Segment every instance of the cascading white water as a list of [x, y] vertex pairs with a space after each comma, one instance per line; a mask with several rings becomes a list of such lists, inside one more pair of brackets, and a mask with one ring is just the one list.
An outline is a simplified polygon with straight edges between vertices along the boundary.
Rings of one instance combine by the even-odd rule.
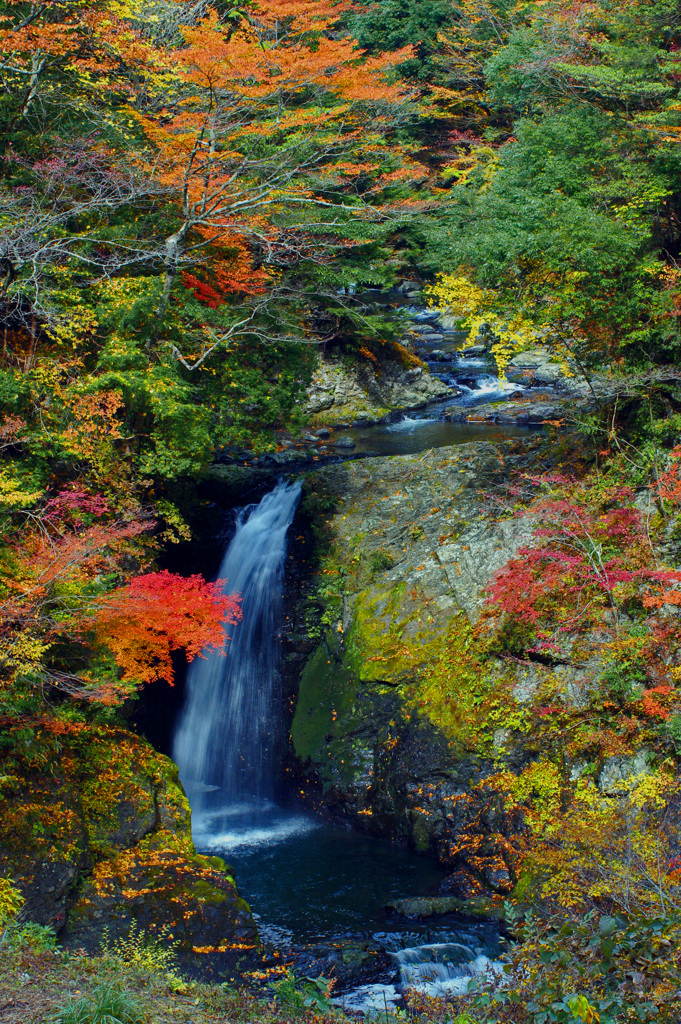
[[467, 992], [471, 979], [485, 975], [491, 978], [502, 971], [501, 963], [492, 960], [480, 951], [459, 943], [446, 942], [403, 949], [392, 954], [399, 966], [401, 983], [404, 989], [414, 989], [430, 995], [439, 996], [450, 994], [463, 994]]
[[336, 1001], [347, 1010], [369, 1014], [374, 1011], [393, 1010], [408, 990], [439, 998], [466, 994], [472, 982], [483, 980], [494, 985], [503, 972], [503, 965], [499, 958], [500, 948], [498, 934], [486, 926], [463, 926], [457, 929], [443, 929], [441, 941], [419, 942], [419, 936], [413, 935], [414, 944], [404, 945], [404, 941], [409, 939], [408, 934], [388, 933], [373, 935], [391, 955], [399, 970], [399, 984], [364, 984]]
[[201, 803], [201, 794], [219, 789], [221, 802], [229, 804], [270, 797], [279, 728], [277, 720], [278, 646], [277, 629], [280, 610], [287, 534], [301, 493], [301, 482], [280, 483], [257, 504], [240, 511], [235, 533], [221, 564], [219, 577], [225, 581], [225, 592], [241, 594], [242, 621], [228, 629], [231, 635], [223, 651], [208, 653], [207, 657], [196, 659], [189, 668], [185, 706], [175, 736], [173, 754], [184, 786], [192, 796], [193, 810]]

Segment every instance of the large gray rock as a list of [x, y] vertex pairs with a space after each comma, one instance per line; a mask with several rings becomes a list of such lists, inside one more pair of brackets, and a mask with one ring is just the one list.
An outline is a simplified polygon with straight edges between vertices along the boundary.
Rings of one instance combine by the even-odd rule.
[[352, 449], [356, 447], [356, 442], [348, 435], [339, 436], [338, 439], [332, 442], [333, 447], [344, 449]]
[[[419, 711], [413, 688], [444, 655], [452, 637], [466, 634], [479, 619], [485, 588], [495, 572], [530, 539], [530, 524], [494, 513], [489, 494], [503, 487], [512, 469], [524, 465], [522, 449], [479, 443], [435, 450], [417, 455], [357, 461], [316, 471], [308, 477], [303, 505], [335, 509], [324, 514], [324, 533], [332, 547], [327, 562], [322, 562], [324, 630], [312, 624], [315, 647], [303, 669], [291, 735], [296, 753], [324, 783], [323, 802], [330, 813], [372, 833], [408, 842], [416, 849], [436, 854], [452, 871], [450, 895], [460, 899], [508, 892], [514, 884], [513, 864], [503, 859], [517, 824], [510, 820], [502, 802], [489, 793], [470, 799], [470, 790], [494, 771], [492, 759], [472, 753], [440, 728], [426, 710]], [[521, 749], [517, 736], [497, 729], [499, 748], [507, 749], [510, 760], [531, 756]], [[295, 623], [295, 636], [306, 631], [308, 605]]]
[[450, 394], [450, 389], [421, 366], [405, 367], [395, 360], [384, 361], [378, 373], [368, 362], [358, 362], [350, 366], [340, 360], [325, 360], [320, 358], [309, 388], [306, 410], [315, 426], [362, 420], [370, 423], [378, 421], [394, 410], [417, 408]]
[[515, 382], [524, 382], [536, 385], [553, 385], [563, 380], [575, 383], [576, 376], [581, 383], [581, 376], [575, 374], [573, 369], [561, 362], [546, 348], [538, 348], [519, 353], [510, 359], [506, 372], [508, 379]]

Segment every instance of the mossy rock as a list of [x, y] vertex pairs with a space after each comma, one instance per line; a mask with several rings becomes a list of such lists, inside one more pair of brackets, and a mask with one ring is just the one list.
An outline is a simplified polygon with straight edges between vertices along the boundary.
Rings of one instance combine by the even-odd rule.
[[0, 873], [16, 879], [24, 896], [26, 918], [65, 931], [69, 940], [92, 949], [98, 946], [106, 928], [112, 935], [125, 933], [133, 921], [149, 932], [172, 931], [186, 952], [196, 952], [195, 947], [257, 942], [257, 933], [248, 906], [239, 896], [232, 876], [220, 858], [198, 856], [192, 841], [190, 808], [178, 778], [176, 766], [139, 737], [121, 728], [87, 727], [56, 737], [37, 729], [35, 745], [41, 752], [41, 759], [13, 754], [0, 763], [0, 775], [8, 780], [0, 826]]
[[398, 900], [386, 905], [386, 910], [406, 917], [423, 919], [435, 916], [442, 916], [454, 914], [478, 918], [500, 920], [504, 918], [503, 907], [499, 905], [499, 901], [491, 898], [481, 897], [477, 899], [464, 900], [449, 896], [428, 898], [424, 897], [415, 897]]
[[[502, 665], [485, 649], [485, 631], [476, 627], [487, 583], [524, 540], [517, 522], [490, 513], [490, 492], [506, 487], [510, 471], [524, 469], [527, 460], [519, 442], [478, 443], [407, 456], [362, 460], [322, 468], [306, 477], [304, 504], [317, 514], [316, 545], [317, 575], [297, 614], [296, 636], [309, 626], [315, 645], [302, 670], [292, 730], [293, 746], [313, 785], [321, 784], [321, 797], [328, 812], [366, 831], [408, 844], [420, 852], [437, 856], [450, 870], [470, 876], [470, 886], [449, 890], [458, 899], [485, 888], [507, 892], [513, 881], [499, 856], [506, 840], [505, 825], [484, 812], [491, 796], [477, 787], [504, 763], [514, 770], [529, 755], [531, 719], [524, 702], [515, 698], [515, 666]], [[508, 823], [508, 836], [515, 834], [516, 821]], [[478, 860], [469, 864], [471, 844]]]
[[295, 715], [291, 729], [291, 735], [296, 754], [303, 760], [316, 756], [322, 747], [325, 737], [333, 732], [334, 722], [351, 708], [356, 692], [356, 681], [351, 670], [339, 663], [327, 642], [322, 642], [308, 660], [300, 682]]
[[161, 829], [146, 838], [134, 847], [96, 865], [90, 877], [85, 880], [70, 911], [67, 933], [69, 944], [91, 947], [101, 940], [105, 928], [111, 938], [127, 935], [133, 922], [143, 931], [170, 936], [182, 953], [211, 954], [237, 943], [257, 944], [257, 934], [248, 905], [239, 897], [233, 878], [227, 874], [218, 858], [210, 858], [186, 851], [173, 834]]

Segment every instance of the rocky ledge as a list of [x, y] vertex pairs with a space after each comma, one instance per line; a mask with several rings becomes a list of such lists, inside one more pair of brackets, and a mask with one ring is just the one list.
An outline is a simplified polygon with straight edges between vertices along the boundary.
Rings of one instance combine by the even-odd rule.
[[[509, 398], [462, 408], [453, 406], [444, 414], [451, 422], [473, 422], [524, 425], [538, 425], [548, 422], [573, 422], [576, 417], [593, 410], [613, 396], [613, 384], [602, 377], [587, 381], [577, 367], [557, 362], [551, 352], [543, 347], [514, 355], [506, 368], [505, 375], [509, 383], [521, 385], [523, 389]], [[464, 355], [472, 350], [466, 348]]]
[[26, 918], [54, 928], [68, 944], [96, 949], [105, 933], [112, 939], [127, 934], [133, 922], [144, 931], [172, 937], [182, 955], [198, 965], [203, 957], [257, 945], [257, 932], [248, 906], [239, 896], [231, 871], [219, 858], [197, 855], [191, 837], [189, 805], [178, 781], [176, 766], [141, 739], [123, 729], [77, 726], [65, 730], [43, 729], [26, 739], [24, 755], [0, 762], [3, 811], [0, 821], [0, 875], [12, 877], [19, 885], [25, 899]]
[[[479, 615], [485, 583], [529, 537], [529, 527], [520, 520], [501, 516], [490, 504], [489, 494], [502, 488], [514, 469], [523, 467], [529, 457], [521, 446], [480, 443], [436, 450], [419, 455], [374, 459], [328, 467], [308, 476], [302, 511], [317, 518], [317, 549], [322, 556], [317, 583], [299, 606], [291, 640], [298, 652], [306, 639], [312, 648], [300, 677], [292, 737], [306, 785], [324, 811], [365, 831], [408, 843], [415, 849], [437, 855], [452, 871], [445, 894], [462, 899], [510, 891], [516, 878], [504, 835], [515, 827], [489, 793], [473, 799], [470, 791], [494, 771], [493, 725], [463, 721], [465, 691], [458, 709], [456, 687], [467, 688], [469, 679], [451, 679], [450, 708], [428, 706], [425, 679], [431, 666], [452, 674]], [[518, 747], [510, 757], [522, 760], [532, 755]], [[469, 734], [480, 726], [480, 743]]]
[[368, 423], [377, 422], [395, 410], [420, 408], [435, 400], [452, 395], [452, 389], [431, 375], [423, 365], [406, 366], [397, 360], [385, 360], [375, 367], [367, 361], [355, 362], [339, 359], [320, 358], [309, 388], [305, 411], [310, 416], [313, 427], [360, 421]]

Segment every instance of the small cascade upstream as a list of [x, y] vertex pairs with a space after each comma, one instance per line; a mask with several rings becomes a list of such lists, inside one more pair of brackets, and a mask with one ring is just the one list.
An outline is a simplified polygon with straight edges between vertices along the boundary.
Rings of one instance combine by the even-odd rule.
[[399, 967], [401, 986], [424, 992], [432, 996], [461, 995], [467, 992], [472, 978], [477, 978], [487, 975], [491, 977], [501, 971], [501, 965], [483, 953], [480, 947], [454, 942], [443, 942], [403, 949], [393, 954]]
[[186, 702], [175, 737], [173, 755], [198, 818], [219, 800], [221, 807], [241, 805], [270, 798], [279, 730], [276, 702], [277, 668], [277, 628], [282, 595], [286, 537], [300, 496], [301, 482], [280, 483], [256, 505], [241, 510], [234, 535], [220, 567], [219, 577], [225, 581], [225, 592], [240, 594], [243, 617], [239, 623], [230, 628], [231, 636], [222, 652], [213, 652], [193, 662], [188, 673]]

